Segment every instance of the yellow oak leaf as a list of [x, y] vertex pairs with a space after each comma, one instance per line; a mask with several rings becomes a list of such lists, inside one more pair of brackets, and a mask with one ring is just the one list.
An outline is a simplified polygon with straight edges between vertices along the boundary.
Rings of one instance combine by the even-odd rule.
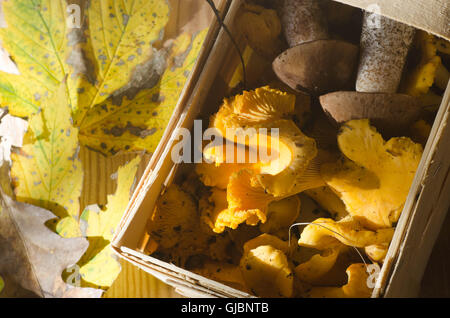
[[120, 168], [119, 167], [116, 192], [112, 195], [108, 195], [108, 202], [105, 210], [101, 210], [97, 205], [87, 207], [80, 216], [80, 224], [83, 234], [90, 241], [90, 246], [78, 264], [80, 265], [80, 272], [83, 282], [93, 286], [107, 287], [111, 286], [121, 269], [120, 264], [117, 260], [109, 244], [112, 238], [113, 234], [128, 203], [131, 195], [130, 190], [135, 180], [135, 175], [141, 159], [139, 156]]
[[78, 130], [71, 125], [70, 109], [67, 104], [65, 85], [61, 85], [54, 95], [49, 98], [45, 103], [50, 106], [43, 107], [42, 113], [34, 114], [29, 122], [29, 128], [24, 139], [32, 142], [25, 143], [21, 149], [11, 155], [12, 160], [11, 175], [17, 199], [23, 202], [30, 203], [52, 211], [55, 215], [61, 219], [68, 217], [78, 219], [79, 213], [79, 197], [81, 193], [83, 174], [81, 161], [77, 158], [78, 146]]

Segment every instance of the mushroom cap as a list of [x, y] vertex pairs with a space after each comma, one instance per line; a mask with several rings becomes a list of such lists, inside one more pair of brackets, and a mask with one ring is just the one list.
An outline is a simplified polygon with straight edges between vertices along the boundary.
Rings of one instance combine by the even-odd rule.
[[358, 263], [349, 266], [346, 271], [348, 278], [348, 283], [341, 287], [314, 287], [305, 294], [304, 297], [317, 298], [368, 298], [371, 296], [372, 290], [368, 285], [367, 282], [369, 278], [369, 274], [367, 270], [366, 264]]
[[341, 124], [348, 121], [356, 119], [370, 119], [372, 124], [385, 134], [391, 136], [404, 133], [415, 121], [419, 117], [421, 110], [420, 104], [418, 99], [409, 95], [385, 93], [367, 93], [347, 91], [340, 91], [321, 96], [320, 102], [324, 110], [336, 123]]
[[334, 91], [349, 89], [354, 82], [354, 78], [358, 60], [359, 49], [356, 45], [342, 41], [336, 40], [318, 40], [295, 46], [285, 51], [276, 58], [273, 63], [273, 70], [279, 78], [293, 89], [314, 94], [322, 94]]
[[326, 275], [335, 265], [339, 255], [341, 252], [346, 250], [346, 247], [343, 245], [339, 245], [336, 247], [324, 250], [319, 253], [314, 255], [308, 260], [296, 266], [294, 271], [296, 276], [302, 281], [309, 283], [313, 285], [319, 285], [322, 277]]
[[364, 227], [359, 219], [351, 217], [348, 217], [337, 222], [332, 219], [326, 218], [319, 218], [304, 228], [298, 241], [298, 245], [319, 250], [325, 250], [338, 247], [342, 244], [359, 248], [363, 248], [370, 245], [388, 243], [391, 241], [394, 233], [394, 228], [385, 228], [374, 230], [370, 230]]
[[369, 259], [373, 261], [374, 262], [384, 262], [384, 260], [387, 254], [389, 246], [389, 243], [382, 243], [380, 244], [376, 244], [370, 245], [365, 247], [365, 252]]
[[271, 203], [268, 208], [267, 217], [267, 221], [259, 225], [260, 230], [265, 233], [280, 234], [287, 234], [284, 236], [288, 236], [288, 230], [290, 226], [294, 223], [298, 216], [300, 211], [301, 203], [299, 197], [295, 195], [290, 197], [277, 201]]
[[181, 189], [178, 185], [172, 184], [162, 196], [157, 200], [155, 209], [150, 219], [147, 224], [148, 231], [151, 237], [160, 247], [169, 249], [173, 247], [189, 237], [193, 237], [196, 235], [191, 235], [196, 228], [196, 223], [198, 219], [196, 205], [192, 197]]
[[395, 137], [386, 141], [376, 129], [369, 124], [369, 120], [353, 120], [344, 124], [338, 137], [339, 148], [345, 157], [335, 163], [321, 165], [321, 173], [324, 180], [339, 196], [345, 204], [347, 211], [367, 228], [376, 229], [390, 227], [397, 222], [399, 218], [421, 159], [424, 148], [407, 137]]
[[284, 252], [270, 245], [262, 245], [245, 252], [240, 262], [240, 267], [242, 275], [247, 287], [257, 296], [262, 297], [291, 297], [293, 293], [294, 277], [289, 260]]
[[307, 195], [333, 216], [333, 218], [338, 220], [342, 219], [348, 215], [346, 208], [344, 203], [339, 197], [329, 186], [324, 186], [319, 188], [305, 190], [305, 194]]

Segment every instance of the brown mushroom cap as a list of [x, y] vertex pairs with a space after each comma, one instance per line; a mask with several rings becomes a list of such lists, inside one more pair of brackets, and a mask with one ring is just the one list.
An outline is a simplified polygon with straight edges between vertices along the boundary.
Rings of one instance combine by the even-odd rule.
[[321, 96], [320, 102], [324, 110], [336, 123], [340, 124], [355, 119], [370, 119], [372, 124], [389, 136], [397, 135], [402, 133], [420, 116], [421, 108], [418, 99], [409, 95], [385, 93], [367, 93], [347, 91], [340, 91]]
[[333, 40], [317, 40], [295, 46], [287, 50], [278, 56], [273, 63], [273, 70], [279, 78], [293, 89], [319, 95], [329, 92], [350, 89], [354, 82], [354, 77], [357, 65], [359, 48], [355, 45], [343, 41]]

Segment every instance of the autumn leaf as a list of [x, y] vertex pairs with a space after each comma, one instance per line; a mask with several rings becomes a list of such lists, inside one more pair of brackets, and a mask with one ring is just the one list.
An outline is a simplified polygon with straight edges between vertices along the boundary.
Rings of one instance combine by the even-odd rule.
[[83, 53], [87, 55], [95, 70], [95, 79], [84, 77], [79, 88], [80, 104], [84, 106], [74, 115], [76, 124], [82, 122], [86, 111], [104, 101], [129, 82], [136, 67], [150, 59], [153, 55], [152, 44], [156, 41], [161, 39], [162, 31], [168, 20], [169, 8], [166, 1], [156, 0], [127, 0], [121, 1], [111, 0], [89, 1], [86, 13], [88, 26], [86, 36], [88, 40], [83, 46]]
[[83, 235], [89, 240], [90, 244], [89, 248], [78, 263], [81, 267], [80, 272], [83, 281], [91, 285], [106, 287], [111, 286], [121, 269], [120, 264], [117, 260], [110, 246], [110, 242], [114, 232], [128, 204], [131, 194], [131, 189], [135, 180], [135, 175], [141, 159], [139, 156], [120, 168], [117, 173], [117, 188], [114, 194], [108, 196], [108, 202], [105, 210], [101, 210], [97, 205], [87, 207], [83, 212], [80, 218], [80, 223]]
[[162, 47], [164, 28], [169, 20], [169, 7], [165, 0], [106, 0], [88, 1], [85, 10], [85, 25], [80, 29], [67, 29], [66, 24], [66, 0], [9, 0], [4, 7], [8, 28], [0, 30], [0, 35], [6, 48], [18, 66], [21, 75], [0, 73], [0, 106], [9, 106], [14, 115], [26, 117], [39, 111], [44, 97], [52, 94], [62, 82], [66, 86], [67, 100], [71, 108], [74, 126], [80, 129], [80, 144], [108, 155], [123, 150], [144, 150], [151, 152], [155, 149], [162, 135], [188, 77], [196, 61], [207, 32], [204, 30], [195, 35], [183, 34], [172, 42], [166, 41]]
[[66, 29], [66, 12], [67, 4], [65, 0], [13, 0], [2, 3], [7, 27], [0, 29], [0, 35], [3, 45], [17, 65], [20, 75], [2, 73], [0, 77], [0, 93], [2, 97], [0, 106], [8, 106], [12, 115], [26, 117], [38, 111], [43, 98], [58, 90], [59, 86], [63, 83], [67, 92], [68, 103], [76, 113], [78, 104], [77, 97], [77, 90], [80, 79], [80, 67], [74, 68], [71, 54], [76, 43], [70, 41], [74, 36], [74, 30], [70, 31]]
[[[109, 0], [91, 1], [85, 11], [88, 23], [85, 38], [82, 30], [66, 29], [66, 2], [62, 0], [12, 0], [3, 4], [8, 27], [0, 30], [0, 35], [6, 48], [18, 66], [21, 75], [0, 73], [0, 100], [9, 107], [11, 113], [29, 117], [29, 131], [25, 137], [26, 145], [13, 155], [12, 177], [18, 200], [34, 204], [52, 210], [62, 221], [64, 230], [55, 229], [64, 237], [75, 237], [81, 234], [77, 230], [79, 203], [83, 175], [80, 162], [76, 157], [79, 140], [83, 146], [109, 154], [122, 150], [144, 149], [150, 152], [156, 147], [175, 106], [180, 93], [194, 64], [206, 34], [206, 29], [195, 36], [184, 34], [159, 50], [152, 47], [153, 42], [161, 40], [162, 31], [168, 20], [168, 6], [165, 0], [142, 1], [136, 0], [113, 1]], [[80, 129], [77, 125], [77, 118], [81, 125]]]
[[[0, 91], [1, 97], [0, 102], [0, 106], [8, 106], [12, 115], [20, 117], [26, 117], [38, 112], [41, 104], [37, 101], [35, 101], [29, 89], [26, 85], [21, 85], [22, 78], [21, 75], [0, 72]], [[38, 98], [38, 95], [35, 96]]]
[[83, 168], [78, 156], [79, 147], [85, 147], [109, 155], [120, 151], [137, 150], [153, 151], [158, 144], [196, 61], [207, 33], [206, 29], [195, 34], [181, 34], [175, 39], [165, 39], [164, 29], [169, 20], [169, 7], [166, 0], [105, 0], [77, 1], [84, 5], [84, 23], [79, 30], [67, 28], [67, 0], [10, 0], [3, 4], [7, 27], [0, 30], [0, 40], [19, 70], [19, 74], [0, 73], [0, 107], [8, 107], [10, 114], [28, 119], [28, 130], [24, 138], [24, 146], [12, 154], [11, 178], [17, 200], [36, 205], [52, 211], [57, 217], [51, 228], [65, 238], [87, 236], [90, 246], [80, 261], [82, 280], [87, 284], [105, 287], [110, 285], [121, 269], [109, 247], [111, 236], [129, 200], [129, 190], [134, 179], [137, 159], [119, 171], [119, 185], [115, 195], [108, 197], [108, 204], [105, 210], [91, 206], [80, 215], [79, 201], [83, 180]]
[[[176, 105], [181, 92], [195, 63], [205, 37], [208, 30], [204, 30], [195, 36], [184, 34], [180, 35], [168, 49], [162, 49], [156, 52], [152, 62], [141, 70], [146, 70], [147, 75], [151, 77], [147, 83], [148, 88], [136, 91], [130, 90], [108, 99], [103, 103], [93, 108], [87, 113], [80, 131], [80, 142], [83, 144], [107, 154], [113, 154], [121, 150], [141, 150], [154, 151], [162, 135]], [[162, 75], [157, 74], [162, 71]]]
[[61, 275], [65, 269], [77, 262], [89, 245], [85, 238], [73, 238], [69, 239], [63, 238], [49, 230], [45, 225], [48, 220], [54, 218], [53, 214], [47, 210], [23, 203], [16, 202], [0, 193], [0, 252], [2, 256], [0, 260], [0, 274], [5, 285], [3, 290], [2, 297], [29, 297], [33, 295], [41, 297], [100, 297], [103, 291], [96, 289], [75, 287], [64, 283]]
[[[72, 222], [72, 218], [77, 220], [79, 216], [79, 198], [81, 193], [83, 174], [81, 162], [77, 157], [78, 149], [78, 130], [72, 126], [70, 110], [67, 104], [65, 86], [61, 85], [58, 91], [46, 102], [49, 106], [43, 107], [43, 111], [32, 116], [29, 122], [29, 129], [24, 138], [32, 141], [11, 155], [13, 163], [11, 169], [11, 174], [16, 196], [20, 201], [36, 205], [52, 211], [61, 219], [68, 218], [62, 222]], [[74, 227], [75, 232], [64, 236], [78, 236]]]

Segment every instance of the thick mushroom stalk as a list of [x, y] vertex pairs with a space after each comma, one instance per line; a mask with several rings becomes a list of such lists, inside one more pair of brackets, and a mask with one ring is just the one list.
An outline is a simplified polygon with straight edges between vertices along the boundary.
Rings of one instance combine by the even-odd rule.
[[[400, 82], [407, 55], [415, 34], [415, 29], [412, 27], [381, 16], [366, 12], [364, 19], [363, 29], [361, 37], [361, 59], [357, 77], [356, 88], [357, 92], [378, 93], [396, 93], [398, 89]], [[375, 16], [375, 20], [371, 19]]]
[[349, 88], [356, 68], [358, 50], [357, 46], [343, 41], [329, 40], [328, 27], [325, 15], [320, 5], [320, 1], [314, 0], [283, 0], [278, 9], [286, 39], [290, 48], [278, 56], [273, 63], [273, 70], [281, 80], [295, 90], [318, 94]]
[[356, 85], [356, 92], [344, 91], [331, 93], [320, 97], [320, 101], [324, 110], [339, 124], [355, 119], [371, 119], [373, 124], [380, 129], [387, 135], [395, 135], [405, 130], [420, 114], [420, 107], [418, 99], [411, 96], [397, 93], [406, 59], [415, 33], [414, 28], [378, 15], [365, 12], [361, 41], [361, 53]]
[[289, 46], [293, 47], [297, 45], [321, 39], [327, 39], [329, 38], [327, 21], [326, 20], [325, 15], [320, 6], [319, 1], [315, 0], [284, 0], [279, 10], [281, 17], [281, 21], [285, 36]]

